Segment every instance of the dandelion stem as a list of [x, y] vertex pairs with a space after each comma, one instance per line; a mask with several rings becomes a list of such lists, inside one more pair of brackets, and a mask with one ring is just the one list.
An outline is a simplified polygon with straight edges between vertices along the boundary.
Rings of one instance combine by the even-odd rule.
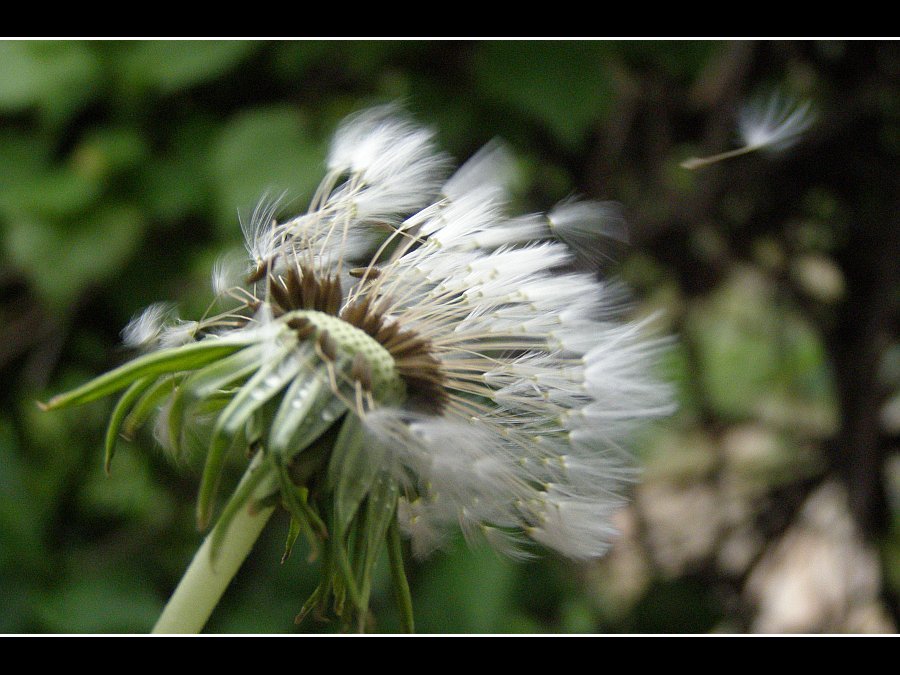
[[[227, 524], [225, 535], [215, 532], [219, 525], [208, 534], [167, 604], [153, 629], [152, 633], [199, 633], [252, 548], [274, 511], [274, 507], [259, 507], [256, 502], [272, 493], [272, 481], [252, 476], [258, 485], [251, 498], [246, 500]], [[255, 471], [271, 471], [271, 465], [262, 463], [262, 452], [257, 454], [241, 481], [248, 481]], [[213, 559], [213, 543], [216, 538], [216, 553]]]

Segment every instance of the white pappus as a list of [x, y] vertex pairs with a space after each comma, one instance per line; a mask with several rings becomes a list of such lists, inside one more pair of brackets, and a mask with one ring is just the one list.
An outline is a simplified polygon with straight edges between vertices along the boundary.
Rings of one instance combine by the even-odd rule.
[[[106, 433], [108, 467], [120, 427], [130, 433], [157, 410], [156, 438], [178, 456], [190, 444], [207, 455], [196, 511], [201, 528], [210, 523], [220, 476], [230, 449], [241, 446], [253, 454], [252, 463], [185, 577], [199, 581], [174, 595], [161, 625], [183, 612], [207, 616], [215, 598], [206, 593], [204, 611], [193, 611], [196, 596], [217, 573], [208, 563], [223, 545], [238, 565], [254, 538], [228, 537], [229, 527], [281, 502], [292, 514], [292, 540], [302, 533], [314, 551], [326, 547], [323, 582], [304, 608], [352, 605], [364, 624], [375, 562], [386, 540], [396, 554], [401, 530], [409, 537], [414, 555], [428, 555], [459, 527], [469, 540], [481, 538], [510, 556], [528, 556], [536, 543], [578, 560], [603, 555], [615, 530], [610, 522], [635, 474], [628, 446], [637, 427], [673, 412], [672, 392], [655, 371], [668, 340], [651, 337], [647, 322], [626, 320], [623, 285], [597, 277], [609, 241], [626, 239], [622, 208], [613, 203], [568, 199], [545, 214], [509, 215], [507, 194], [514, 163], [507, 149], [493, 142], [450, 175], [448, 158], [434, 148], [433, 136], [392, 105], [361, 112], [340, 125], [327, 157], [327, 171], [306, 213], [278, 222], [278, 200], [263, 201], [243, 227], [248, 257], [239, 280], [235, 261], [222, 258], [212, 273], [214, 301], [201, 321], [180, 321], [162, 305], [153, 305], [125, 329], [125, 342], [152, 351], [43, 405], [48, 409], [84, 403], [124, 390]], [[391, 568], [402, 577], [402, 555], [395, 554]]]
[[367, 333], [389, 352], [406, 392], [401, 402], [356, 395], [348, 414], [357, 415], [378, 458], [402, 487], [401, 514], [417, 555], [428, 554], [458, 525], [469, 536], [482, 535], [507, 553], [520, 556], [528, 538], [575, 558], [599, 557], [606, 549], [613, 530], [609, 519], [634, 475], [625, 447], [636, 425], [672, 413], [671, 392], [653, 373], [665, 341], [647, 337], [647, 326], [622, 321], [622, 287], [601, 280], [583, 264], [600, 260], [609, 238], [625, 239], [621, 208], [613, 203], [567, 200], [546, 215], [507, 216], [505, 199], [513, 160], [501, 144], [491, 144], [447, 179], [445, 157], [434, 150], [430, 133], [414, 125], [391, 106], [354, 115], [338, 130], [328, 158], [329, 172], [308, 213], [268, 228], [252, 228], [248, 250], [258, 251], [280, 241], [266, 263], [266, 275], [250, 291], [258, 303], [289, 311], [283, 296], [292, 270], [311, 284], [340, 279], [341, 291], [332, 313]]

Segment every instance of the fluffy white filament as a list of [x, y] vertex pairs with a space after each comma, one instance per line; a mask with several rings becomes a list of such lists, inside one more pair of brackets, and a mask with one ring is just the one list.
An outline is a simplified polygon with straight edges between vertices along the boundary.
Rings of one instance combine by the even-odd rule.
[[165, 303], [154, 303], [149, 306], [131, 320], [122, 331], [122, 338], [125, 345], [132, 348], [149, 348], [155, 346], [163, 329], [163, 325], [167, 317], [171, 312], [171, 307]]
[[[374, 442], [386, 449], [396, 474], [416, 497], [402, 503], [401, 515], [416, 554], [425, 555], [443, 542], [451, 528], [460, 526], [467, 537], [482, 537], [509, 555], [522, 555], [523, 535], [573, 558], [590, 558], [603, 554], [613, 533], [609, 517], [621, 505], [623, 488], [635, 477], [624, 445], [637, 425], [672, 412], [671, 392], [651, 374], [663, 344], [646, 338], [646, 326], [621, 323], [622, 289], [597, 280], [593, 272], [571, 272], [573, 262], [598, 263], [609, 239], [627, 239], [621, 208], [613, 203], [570, 200], [559, 205], [549, 214], [511, 218], [504, 212], [512, 162], [504, 147], [494, 143], [477, 154], [440, 188], [440, 198], [407, 215], [398, 231], [396, 253], [370, 261], [379, 271], [377, 280], [353, 288], [352, 298], [369, 297], [403, 328], [428, 341], [442, 373], [447, 404], [437, 415], [403, 407], [378, 407], [363, 420]], [[329, 158], [329, 167], [394, 181], [393, 176], [411, 176], [413, 171], [390, 164], [408, 162], [429, 179], [440, 158], [427, 159], [422, 151], [427, 136], [380, 110], [359, 116], [341, 128]], [[409, 194], [381, 203], [381, 211], [399, 214], [424, 193], [409, 185]], [[331, 208], [358, 209], [351, 190], [338, 186], [328, 204]], [[398, 147], [399, 153], [377, 158], [371, 148]], [[365, 215], [357, 215], [348, 231], [365, 227]], [[374, 181], [369, 189], [389, 194]]]
[[795, 144], [812, 125], [816, 118], [809, 101], [798, 103], [777, 93], [765, 98], [754, 100], [743, 108], [739, 117], [739, 132], [745, 146], [752, 149], [766, 148], [776, 151], [783, 150]]

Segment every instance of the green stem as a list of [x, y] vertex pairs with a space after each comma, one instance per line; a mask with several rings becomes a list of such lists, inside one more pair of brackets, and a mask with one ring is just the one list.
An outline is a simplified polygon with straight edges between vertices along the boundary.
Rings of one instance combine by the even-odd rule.
[[[251, 498], [246, 500], [227, 524], [227, 531], [223, 534], [217, 534], [218, 525], [208, 534], [163, 611], [152, 632], [157, 633], [199, 633], [252, 548], [274, 511], [274, 507], [258, 508], [257, 501], [269, 496], [273, 490], [273, 481], [252, 476], [257, 485]], [[271, 470], [271, 465], [262, 465], [263, 453], [259, 451], [243, 477], [242, 483], [249, 480], [254, 471]], [[215, 559], [212, 554], [214, 538], [216, 550]]]

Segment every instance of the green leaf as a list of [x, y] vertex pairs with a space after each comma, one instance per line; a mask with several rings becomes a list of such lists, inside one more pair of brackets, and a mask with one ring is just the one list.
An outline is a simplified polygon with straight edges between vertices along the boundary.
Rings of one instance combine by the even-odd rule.
[[518, 109], [549, 127], [560, 141], [571, 147], [577, 146], [594, 126], [613, 110], [614, 96], [609, 56], [612, 49], [605, 42], [573, 41], [522, 42], [482, 42], [476, 55], [476, 75], [479, 87], [485, 97]]
[[0, 110], [16, 111], [36, 106], [49, 121], [55, 123], [63, 121], [96, 96], [101, 70], [99, 61], [91, 51], [87, 43], [70, 41], [49, 41], [41, 42], [19, 41], [2, 41], [0, 45], [0, 72], [5, 74], [0, 80]]
[[494, 551], [486, 547], [473, 549], [460, 545], [432, 560], [417, 578], [417, 628], [424, 633], [487, 633], [501, 631], [511, 611], [512, 593], [516, 580], [516, 566], [511, 562], [498, 556]]
[[204, 41], [139, 41], [128, 43], [127, 48], [120, 50], [116, 65], [123, 80], [130, 87], [141, 89], [156, 89], [164, 93], [173, 93], [219, 77], [227, 72], [251, 54], [257, 48], [254, 42], [223, 40]]
[[329, 41], [313, 40], [305, 40], [301, 41], [291, 41], [278, 43], [272, 55], [270, 70], [273, 78], [292, 85], [308, 76], [309, 71], [318, 63], [326, 62], [336, 50], [343, 50], [342, 46]]
[[[199, 216], [205, 220], [209, 220], [212, 202], [213, 178], [209, 154], [212, 141], [219, 129], [218, 121], [195, 113], [171, 131], [165, 147], [149, 155], [140, 168], [139, 186], [142, 206], [150, 217], [166, 222], [175, 222], [190, 215]], [[239, 228], [235, 227], [228, 240], [230, 241], [239, 236]], [[233, 211], [228, 221], [234, 224]]]
[[111, 125], [94, 129], [87, 133], [72, 153], [72, 163], [77, 173], [84, 175], [97, 182], [105, 182], [116, 174], [141, 166], [151, 151], [141, 131], [134, 126], [122, 125]]
[[[0, 134], [0, 207], [17, 227], [26, 226], [16, 224], [20, 220], [29, 224], [33, 221], [45, 226], [57, 225], [56, 219], [79, 217], [97, 201], [101, 194], [102, 182], [80, 166], [65, 166], [53, 161], [52, 156], [43, 139], [30, 134], [20, 134], [16, 138]], [[89, 227], [90, 223], [75, 222], [73, 230]], [[36, 237], [43, 232], [31, 235]]]
[[[90, 285], [99, 283], [120, 272], [128, 260], [139, 248], [146, 223], [143, 214], [133, 207], [118, 204], [99, 208], [86, 214], [72, 214], [61, 222], [32, 213], [19, 213], [2, 235], [4, 244], [14, 262], [26, 271], [35, 287], [48, 302], [60, 308], [69, 304]], [[90, 196], [91, 190], [85, 189], [82, 196], [77, 181], [70, 185], [67, 179], [60, 184], [65, 193], [56, 206], [73, 200], [76, 208], [84, 195]]]
[[147, 630], [161, 609], [160, 600], [152, 589], [151, 579], [144, 578], [143, 570], [118, 568], [108, 563], [101, 567], [94, 560], [92, 564], [74, 567], [72, 576], [61, 580], [52, 588], [41, 593], [33, 604], [40, 630], [52, 633], [139, 633]]
[[765, 409], [771, 419], [779, 419], [797, 429], [803, 429], [824, 435], [833, 433], [837, 423], [837, 407], [833, 381], [827, 366], [827, 355], [820, 335], [808, 322], [790, 307], [779, 306], [783, 300], [770, 280], [751, 267], [737, 267], [728, 279], [704, 300], [693, 307], [688, 317], [686, 330], [693, 343], [701, 369], [703, 389], [709, 402], [720, 415], [735, 419], [743, 419]]
[[[53, 515], [55, 504], [52, 500], [56, 493], [57, 485], [40, 484], [41, 490], [35, 489], [31, 481], [41, 483], [44, 476], [34, 475], [34, 445], [21, 446], [17, 438], [15, 422], [4, 415], [0, 420], [0, 455], [3, 459], [0, 468], [0, 533], [0, 574], [25, 574], [36, 565], [40, 565], [46, 558], [44, 534], [51, 526], [48, 521]], [[0, 625], [5, 625], [1, 619]]]

